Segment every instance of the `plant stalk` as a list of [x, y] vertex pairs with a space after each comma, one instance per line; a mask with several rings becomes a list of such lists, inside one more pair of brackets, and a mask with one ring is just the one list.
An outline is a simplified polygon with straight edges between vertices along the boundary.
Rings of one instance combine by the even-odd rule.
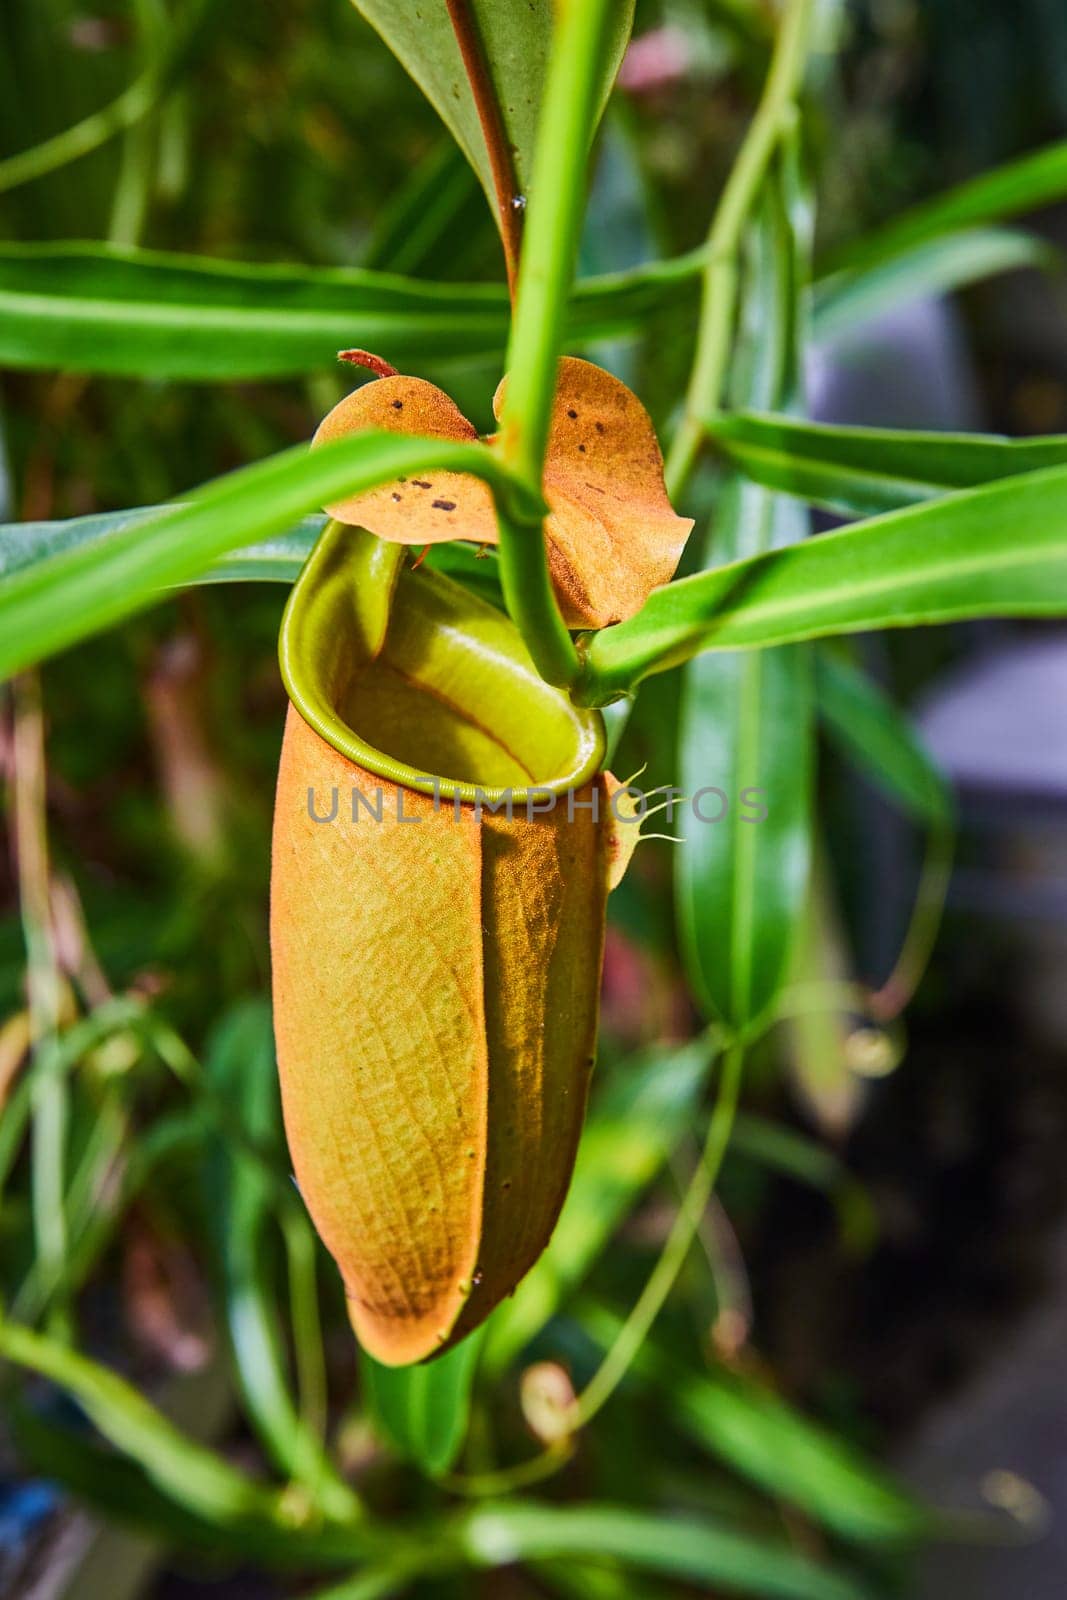
[[[584, 203], [587, 163], [597, 112], [598, 73], [611, 13], [611, 0], [570, 0], [559, 9], [540, 120], [507, 362], [508, 379], [496, 449], [507, 466], [533, 490], [541, 490], [567, 302], [577, 251]], [[548, 573], [542, 519], [527, 521], [500, 517], [500, 565], [505, 601], [543, 677], [560, 687], [570, 686], [580, 670], [577, 652], [561, 616]]]
[[610, 1398], [640, 1350], [675, 1283], [696, 1236], [719, 1175], [734, 1123], [743, 1073], [744, 1045], [731, 1041], [724, 1054], [720, 1085], [701, 1158], [687, 1189], [659, 1259], [617, 1337], [594, 1376], [578, 1398], [571, 1417], [574, 1430], [586, 1425]]
[[[27, 981], [33, 1055], [31, 1188], [36, 1267], [52, 1282], [61, 1278], [68, 1251], [65, 1181], [69, 1110], [68, 1086], [55, 1050], [61, 1022], [62, 980], [53, 931], [46, 817], [46, 776], [43, 713], [39, 678], [30, 672], [14, 684], [13, 795], [15, 853], [21, 917], [27, 956]], [[65, 1326], [65, 1312], [58, 1308], [58, 1328]]]
[[668, 452], [664, 477], [672, 501], [683, 493], [702, 446], [707, 419], [715, 414], [721, 402], [731, 348], [738, 289], [738, 259], [748, 218], [780, 138], [794, 118], [807, 56], [814, 0], [789, 0], [779, 31], [761, 101], [724, 188], [709, 233], [697, 346], [681, 423]]

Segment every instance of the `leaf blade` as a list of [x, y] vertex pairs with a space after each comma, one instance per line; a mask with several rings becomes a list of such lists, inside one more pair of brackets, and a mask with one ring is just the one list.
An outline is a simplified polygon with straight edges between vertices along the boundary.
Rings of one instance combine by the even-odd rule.
[[1067, 613], [1067, 468], [1050, 468], [893, 512], [791, 546], [683, 579], [653, 593], [640, 616], [596, 635], [587, 648], [588, 684], [596, 696], [616, 694], [653, 672], [664, 671], [706, 649], [752, 648], [883, 628], [928, 625], [985, 616], [1055, 616]]
[[[655, 1389], [675, 1425], [717, 1460], [722, 1461], [765, 1492], [792, 1505], [837, 1534], [858, 1543], [889, 1544], [913, 1541], [930, 1529], [931, 1515], [888, 1475], [842, 1439], [803, 1414], [760, 1382], [715, 1364], [703, 1371], [682, 1361], [653, 1341], [646, 1343], [635, 1365], [635, 1376]], [[595, 1305], [585, 1308], [583, 1318], [600, 1345], [609, 1346], [618, 1335], [619, 1319], [605, 1308]]]
[[816, 653], [816, 682], [819, 711], [830, 732], [845, 754], [914, 819], [941, 828], [950, 826], [955, 812], [949, 783], [922, 744], [908, 717], [870, 678], [837, 652], [823, 647]]
[[1001, 165], [928, 200], [840, 251], [837, 260], [845, 265], [881, 260], [911, 245], [955, 229], [996, 222], [1054, 202], [1067, 193], [1067, 140], [1059, 141]]
[[846, 516], [868, 516], [914, 504], [952, 490], [973, 487], [1005, 477], [1067, 463], [1067, 436], [1015, 440], [996, 436], [882, 429], [809, 422], [778, 414], [742, 411], [709, 419], [708, 430], [717, 447], [753, 481]]
[[[552, 33], [552, 6], [549, 0], [472, 0], [462, 10], [468, 13], [501, 120], [503, 134], [512, 151], [519, 195], [527, 194]], [[358, 10], [365, 16], [437, 110], [478, 175], [495, 216], [502, 197], [497, 196], [479, 113], [448, 9], [444, 4], [416, 11], [404, 0], [354, 0]], [[632, 25], [634, 0], [623, 0], [612, 9], [611, 35], [601, 67], [598, 113], [602, 111], [626, 46]]]
[[[686, 836], [675, 856], [675, 886], [680, 943], [690, 986], [705, 1010], [741, 1031], [769, 1009], [784, 978], [804, 899], [810, 851], [810, 804], [814, 735], [811, 666], [802, 650], [782, 650], [700, 656], [685, 669], [679, 719], [680, 781], [691, 802]], [[801, 368], [807, 220], [806, 194], [787, 154], [781, 156], [761, 214], [752, 231], [750, 282], [742, 307], [742, 341], [735, 360], [736, 386], [751, 401], [788, 402], [797, 390]], [[713, 550], [743, 557], [805, 538], [808, 515], [795, 503], [734, 480], [725, 488], [712, 529]], [[716, 812], [709, 816], [696, 802], [708, 791], [716, 796]]]
[[769, 1540], [750, 1538], [715, 1524], [710, 1518], [659, 1517], [634, 1507], [593, 1504], [567, 1507], [514, 1500], [504, 1503], [482, 1505], [457, 1524], [468, 1558], [477, 1566], [494, 1567], [512, 1562], [557, 1557], [604, 1557], [641, 1571], [727, 1587], [738, 1594], [774, 1597], [778, 1600], [861, 1600], [865, 1590], [845, 1575], [812, 1562]]
[[861, 266], [842, 269], [818, 281], [814, 289], [812, 311], [814, 332], [819, 339], [829, 342], [918, 299], [943, 294], [996, 275], [1025, 268], [1049, 268], [1061, 260], [1059, 253], [1044, 241], [1018, 230], [995, 229], [971, 229], [910, 243], [897, 253]]
[[[508, 339], [508, 297], [502, 285], [438, 283], [371, 270], [239, 263], [192, 255], [86, 243], [26, 244], [0, 243], [0, 362], [13, 367], [171, 380], [227, 382], [296, 376], [334, 367], [338, 350], [356, 345], [386, 353], [394, 363], [420, 370], [433, 363], [502, 359]], [[630, 333], [649, 312], [695, 289], [702, 253], [696, 253], [578, 282], [570, 300], [565, 334], [569, 346]]]
[[221, 556], [251, 540], [273, 537], [285, 531], [296, 519], [332, 497], [406, 473], [441, 466], [482, 473], [497, 492], [522, 492], [507, 470], [484, 446], [367, 432], [309, 453], [301, 446], [212, 482], [187, 503], [147, 520], [118, 529], [106, 542], [92, 541], [56, 555], [5, 580], [0, 592], [0, 679], [136, 612], [166, 588], [188, 580]]
[[484, 1334], [484, 1326], [431, 1363], [401, 1368], [386, 1367], [361, 1350], [360, 1357], [364, 1389], [377, 1422], [397, 1453], [403, 1458], [410, 1459], [432, 1478], [451, 1469], [466, 1438], [472, 1403], [472, 1391]]

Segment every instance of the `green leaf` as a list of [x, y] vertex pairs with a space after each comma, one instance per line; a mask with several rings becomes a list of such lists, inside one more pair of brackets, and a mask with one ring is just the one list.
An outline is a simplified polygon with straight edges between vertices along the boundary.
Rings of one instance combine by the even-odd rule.
[[496, 1310], [489, 1322], [485, 1364], [489, 1372], [501, 1372], [542, 1329], [590, 1268], [688, 1128], [715, 1054], [715, 1045], [705, 1037], [670, 1051], [656, 1048], [612, 1076], [606, 1091], [595, 1095], [584, 1129], [569, 1192], [548, 1247], [513, 1295]]
[[[843, 1441], [806, 1418], [764, 1386], [717, 1366], [703, 1373], [689, 1368], [653, 1344], [646, 1343], [635, 1365], [635, 1376], [652, 1383], [673, 1424], [702, 1448], [776, 1500], [785, 1501], [844, 1539], [873, 1544], [915, 1541], [930, 1529], [932, 1518], [910, 1495]], [[598, 1342], [608, 1348], [618, 1333], [619, 1319], [597, 1307], [588, 1314]]]
[[0, 246], [0, 358], [6, 365], [154, 378], [225, 381], [288, 376], [335, 366], [338, 350], [356, 345], [385, 353], [396, 364], [493, 355], [504, 349], [507, 328], [506, 297], [494, 287], [432, 284], [361, 270], [241, 265], [195, 257], [92, 244], [18, 245]]
[[568, 1600], [665, 1600], [670, 1592], [646, 1579], [638, 1583], [629, 1571], [592, 1561], [561, 1560], [541, 1560], [531, 1566], [531, 1573], [540, 1586]]
[[[63, 520], [0, 525], [0, 580], [62, 552], [107, 539], [126, 528], [147, 521], [174, 508], [163, 505]], [[306, 517], [285, 533], [239, 549], [212, 562], [207, 568], [183, 581], [188, 585], [257, 581], [293, 584], [328, 519], [320, 515]], [[431, 548], [424, 564], [448, 575], [502, 608], [497, 556], [492, 549], [448, 542]]]
[[138, 611], [168, 588], [196, 576], [214, 560], [251, 541], [278, 536], [313, 508], [398, 476], [442, 467], [481, 474], [497, 494], [524, 492], [495, 456], [482, 445], [371, 432], [344, 439], [312, 452], [301, 446], [222, 478], [199, 490], [189, 503], [121, 529], [105, 540], [65, 550], [7, 579], [0, 588], [0, 680]]
[[955, 811], [949, 784], [923, 746], [910, 721], [875, 682], [836, 651], [824, 647], [816, 653], [816, 684], [819, 709], [828, 729], [845, 754], [914, 819], [938, 827], [950, 826]]
[[117, 1448], [140, 1463], [153, 1483], [184, 1509], [220, 1525], [248, 1517], [274, 1516], [277, 1497], [269, 1490], [247, 1478], [215, 1452], [190, 1440], [123, 1378], [64, 1345], [10, 1322], [0, 1322], [0, 1358], [16, 1363], [62, 1386], [79, 1404], [99, 1431]]
[[378, 1425], [398, 1455], [415, 1463], [433, 1477], [451, 1469], [465, 1441], [470, 1417], [472, 1389], [484, 1333], [484, 1326], [435, 1361], [411, 1367], [391, 1368], [382, 1365], [361, 1350], [360, 1362], [365, 1392]]
[[[468, 15], [514, 164], [519, 196], [527, 195], [552, 33], [553, 0], [469, 0], [455, 11]], [[452, 7], [439, 0], [431, 6], [413, 7], [408, 0], [354, 0], [358, 10], [367, 18], [432, 103], [477, 173], [496, 217], [498, 200], [478, 109], [451, 19]], [[631, 32], [635, 0], [618, 0], [612, 9], [611, 31], [599, 72], [598, 114], [603, 110]]]
[[686, 670], [680, 719], [681, 785], [689, 800], [685, 844], [676, 857], [676, 887], [681, 941], [691, 985], [704, 1008], [739, 1029], [759, 1019], [773, 1002], [786, 970], [807, 878], [812, 738], [810, 662], [796, 649], [698, 657]]
[[[283, 1352], [283, 1337], [277, 1306], [277, 1254], [273, 1232], [276, 1193], [268, 1175], [238, 1147], [216, 1138], [208, 1171], [210, 1215], [222, 1266], [227, 1324], [236, 1367], [248, 1414], [272, 1459], [285, 1473], [304, 1485], [323, 1508], [340, 1519], [358, 1514], [358, 1501], [334, 1469], [320, 1438], [294, 1404]], [[250, 1141], [262, 1150], [284, 1148], [270, 1006], [256, 998], [231, 1009], [212, 1034], [204, 1060], [204, 1071], [218, 1093], [232, 1107]]]
[[368, 1566], [355, 1577], [308, 1595], [308, 1600], [384, 1600], [388, 1597], [407, 1591], [411, 1584], [413, 1575], [418, 1572], [421, 1564], [412, 1554], [396, 1556]]
[[56, 1426], [16, 1406], [13, 1429], [17, 1444], [34, 1465], [115, 1520], [147, 1531], [178, 1547], [202, 1548], [212, 1555], [233, 1554], [273, 1568], [306, 1570], [315, 1566], [348, 1567], [365, 1558], [365, 1573], [412, 1568], [412, 1543], [428, 1566], [438, 1557], [432, 1543], [436, 1530], [429, 1527], [410, 1537], [387, 1533], [364, 1522], [329, 1523], [305, 1517], [284, 1495], [246, 1479], [212, 1451], [191, 1441], [123, 1379], [64, 1346], [9, 1323], [0, 1323], [0, 1355], [61, 1385], [114, 1448], [105, 1449], [79, 1431]]
[[474, 1565], [491, 1568], [512, 1563], [558, 1557], [597, 1557], [641, 1571], [723, 1588], [732, 1593], [788, 1600], [860, 1600], [868, 1593], [857, 1582], [825, 1566], [814, 1564], [773, 1540], [752, 1538], [715, 1524], [710, 1518], [660, 1517], [635, 1507], [593, 1504], [569, 1507], [514, 1500], [481, 1506], [456, 1524], [467, 1557]]
[[[338, 349], [359, 346], [380, 352], [394, 363], [420, 373], [436, 362], [502, 359], [508, 339], [509, 305], [504, 287], [430, 282], [365, 270], [239, 264], [192, 256], [94, 244], [13, 244], [0, 242], [0, 361], [7, 366], [159, 379], [229, 382], [258, 378], [294, 376], [335, 366]], [[700, 251], [631, 271], [586, 280], [574, 287], [564, 333], [569, 347], [633, 332], [653, 309], [694, 293], [702, 259]]]
[[254, 1522], [244, 1526], [196, 1515], [161, 1492], [137, 1464], [70, 1427], [56, 1425], [17, 1402], [9, 1410], [11, 1430], [19, 1457], [35, 1474], [48, 1477], [79, 1500], [123, 1525], [138, 1528], [175, 1548], [200, 1550], [217, 1556], [221, 1553], [263, 1560], [263, 1526]]
[[708, 432], [724, 455], [753, 481], [846, 516], [864, 517], [918, 503], [954, 489], [973, 487], [1002, 478], [1067, 463], [1067, 435], [1017, 440], [996, 436], [907, 431], [813, 423], [777, 414], [741, 411], [708, 419]]
[[[142, 524], [173, 509], [166, 506], [153, 506], [63, 520], [26, 522], [0, 525], [0, 581], [60, 553], [107, 540], [124, 529]], [[326, 521], [322, 515], [306, 518], [280, 536], [240, 550], [215, 562], [192, 582], [269, 581], [293, 583]]]
[[851, 243], [837, 254], [838, 263], [853, 265], [879, 261], [912, 245], [958, 229], [995, 222], [1024, 214], [1067, 196], [1067, 139], [997, 167], [917, 206], [881, 228]]
[[1051, 616], [1067, 614], [1067, 468], [1025, 474], [975, 490], [964, 491], [690, 577], [654, 591], [639, 616], [593, 636], [586, 651], [587, 677], [578, 695], [584, 702], [613, 697], [651, 673], [666, 670], [704, 650], [750, 648], [882, 628], [926, 625], [983, 616]]
[[[814, 734], [810, 664], [803, 652], [795, 650], [706, 655], [691, 662], [684, 673], [679, 722], [680, 784], [688, 799], [684, 841], [675, 855], [675, 886], [681, 947], [691, 989], [704, 1010], [741, 1030], [767, 1012], [783, 980], [805, 894], [809, 862], [810, 804]], [[798, 237], [778, 176], [777, 199], [770, 197], [753, 239], [751, 284], [742, 309], [744, 339], [735, 364], [746, 399], [778, 401], [792, 392], [799, 373], [798, 324], [801, 303]], [[807, 515], [796, 504], [734, 479], [727, 485], [712, 524], [710, 543], [716, 555], [745, 556], [804, 538]]]
[[885, 259], [857, 268], [845, 268], [819, 280], [813, 294], [813, 325], [816, 336], [824, 341], [846, 333], [919, 298], [944, 293], [1004, 272], [1030, 267], [1049, 268], [1059, 264], [1061, 255], [1043, 240], [1012, 229], [974, 229], [916, 243]]

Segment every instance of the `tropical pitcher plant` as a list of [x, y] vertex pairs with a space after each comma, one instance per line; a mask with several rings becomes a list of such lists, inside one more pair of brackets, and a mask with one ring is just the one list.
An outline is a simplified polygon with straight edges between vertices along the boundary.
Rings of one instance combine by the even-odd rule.
[[[952, 815], [944, 783], [838, 636], [975, 617], [1067, 615], [1067, 445], [815, 425], [804, 417], [808, 325], [846, 327], [876, 301], [1019, 264], [1024, 246], [997, 221], [1067, 192], [1067, 158], [1039, 156], [840, 249], [814, 290], [808, 108], [834, 40], [812, 0], [750, 8], [764, 88], [701, 245], [687, 255], [595, 279], [574, 279], [593, 139], [631, 33], [633, 0], [355, 0], [436, 108], [479, 176], [500, 231], [506, 286], [423, 282], [397, 272], [225, 269], [109, 246], [0, 246], [0, 358], [13, 365], [165, 379], [288, 377], [343, 363], [353, 389], [323, 417], [306, 412], [308, 442], [201, 487], [179, 503], [26, 536], [27, 559], [0, 583], [0, 677], [10, 678], [186, 584], [270, 577], [292, 584], [278, 646], [288, 704], [274, 810], [270, 920], [274, 1034], [293, 1185], [263, 1177], [264, 1152], [215, 1090], [210, 1111], [285, 1223], [333, 1256], [367, 1370], [421, 1396], [486, 1319], [506, 1328], [507, 1302], [551, 1243], [573, 1175], [594, 1067], [606, 914], [651, 809], [614, 749], [643, 682], [680, 672], [678, 802], [691, 810], [673, 857], [678, 944], [702, 1027], [689, 1118], [704, 1117], [703, 1144], [655, 1267], [588, 1384], [538, 1430], [549, 1470], [626, 1374], [687, 1257], [730, 1140], [748, 1052], [783, 1017], [844, 1014], [872, 1070], [896, 1051], [895, 1021], [915, 988], [933, 937]], [[931, 831], [931, 864], [897, 968], [876, 993], [820, 969], [794, 981], [823, 889], [812, 863], [814, 767], [819, 721]], [[66, 1384], [119, 1450], [142, 1455], [144, 1406], [51, 1337], [4, 1315], [0, 1355]], [[320, 1438], [288, 1413], [269, 1438], [318, 1540], [307, 1565], [334, 1560], [361, 1514]], [[666, 404], [646, 373], [630, 386], [611, 370], [615, 339], [648, 327], [655, 313], [686, 357], [689, 380]], [[232, 1525], [298, 1538], [290, 1502], [213, 1464], [196, 1515], [231, 1493]], [[435, 377], [452, 358], [493, 359], [492, 431], [483, 435]], [[822, 1572], [793, 1551], [760, 1592], [821, 1596]], [[52, 170], [64, 152], [55, 139], [0, 169], [0, 189]], [[151, 1459], [156, 1493], [187, 1498], [187, 1453]], [[44, 1177], [35, 1189], [39, 1238], [55, 1239]], [[807, 506], [828, 509], [847, 524], [812, 536]], [[156, 1030], [153, 1046], [190, 1082], [193, 1068]], [[77, 148], [114, 130], [106, 117], [77, 126]], [[727, 1584], [719, 1549], [689, 1574]], [[484, 1532], [472, 1559], [518, 1547]], [[721, 820], [698, 809], [708, 793], [730, 803]], [[458, 1545], [427, 1543], [448, 1572]], [[443, 1471], [461, 1445], [462, 1429], [433, 1462]], [[502, 1341], [524, 1349], [536, 1316]], [[762, 797], [753, 815], [737, 809], [735, 795]], [[36, 1015], [36, 1040], [61, 1031]]]
[[[396, 1365], [435, 1355], [481, 1323], [542, 1253], [560, 1209], [576, 1154], [594, 1056], [607, 892], [633, 842], [636, 820], [604, 770], [604, 721], [540, 678], [513, 622], [445, 576], [411, 569], [403, 547], [454, 539], [496, 544], [499, 536], [492, 498], [477, 477], [429, 468], [327, 506], [331, 520], [293, 591], [282, 628], [281, 663], [291, 704], [280, 770], [273, 849], [272, 926], [275, 1020], [287, 1135], [303, 1197], [344, 1278], [352, 1322], [366, 1350]], [[564, 618], [573, 627], [606, 625], [638, 611], [652, 588], [670, 577], [692, 523], [675, 516], [666, 498], [658, 443], [640, 401], [609, 373], [572, 357], [560, 363], [544, 467], [547, 561]], [[374, 427], [471, 442], [478, 436], [445, 393], [421, 379], [385, 372], [347, 398], [322, 423], [316, 443]]]

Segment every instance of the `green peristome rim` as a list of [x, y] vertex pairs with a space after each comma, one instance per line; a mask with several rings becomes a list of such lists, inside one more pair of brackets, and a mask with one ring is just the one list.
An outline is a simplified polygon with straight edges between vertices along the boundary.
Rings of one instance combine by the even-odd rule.
[[[335, 750], [361, 768], [400, 786], [448, 800], [492, 805], [508, 794], [515, 802], [579, 789], [599, 771], [605, 754], [605, 727], [599, 712], [577, 708], [565, 694], [541, 680], [515, 626], [503, 613], [439, 573], [410, 570], [404, 546], [386, 543], [363, 530], [331, 521], [327, 524], [293, 588], [282, 621], [279, 645], [280, 670], [291, 702], [306, 722]], [[417, 688], [447, 698], [452, 712], [510, 748], [520, 748], [531, 780], [504, 788], [414, 767], [378, 747], [373, 729], [356, 730], [339, 709], [360, 667], [380, 658]]]

